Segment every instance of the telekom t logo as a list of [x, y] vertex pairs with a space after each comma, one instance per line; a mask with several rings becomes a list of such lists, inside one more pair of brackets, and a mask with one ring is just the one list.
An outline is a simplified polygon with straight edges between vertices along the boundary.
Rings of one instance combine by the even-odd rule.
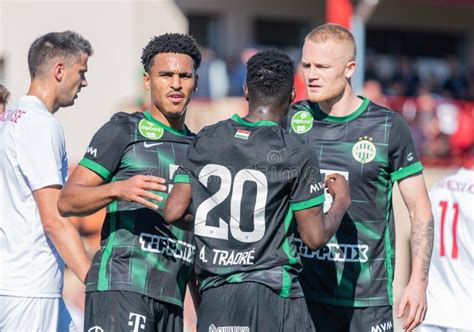
[[130, 313], [129, 316], [129, 320], [128, 325], [132, 327], [133, 327], [133, 332], [139, 332], [139, 330], [145, 329], [146, 317], [135, 313]]

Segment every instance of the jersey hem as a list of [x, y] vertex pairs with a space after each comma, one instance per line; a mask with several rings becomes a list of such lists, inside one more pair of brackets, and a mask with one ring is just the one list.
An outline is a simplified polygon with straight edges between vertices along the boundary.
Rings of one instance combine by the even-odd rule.
[[35, 181], [31, 183], [31, 190], [34, 191], [42, 189], [49, 186], [57, 185], [64, 186], [63, 180], [58, 177], [48, 177], [50, 178], [45, 178], [38, 181]]
[[23, 298], [60, 298], [61, 296], [61, 291], [53, 292], [38, 292], [28, 293], [30, 292], [24, 290], [20, 291], [8, 290], [0, 289], [0, 296], [20, 297]]
[[391, 180], [393, 182], [400, 180], [420, 172], [424, 169], [420, 161], [398, 170], [390, 174]]
[[325, 194], [318, 196], [309, 200], [304, 201], [302, 202], [294, 203], [290, 204], [292, 211], [297, 211], [306, 209], [319, 205], [323, 204], [325, 200]]
[[92, 286], [86, 287], [85, 293], [96, 292], [121, 291], [126, 291], [131, 292], [150, 297], [151, 298], [164, 302], [178, 306], [181, 308], [183, 307], [183, 301], [181, 301], [165, 296], [161, 296], [147, 293], [137, 287], [133, 287], [133, 285], [125, 285], [119, 286], [115, 285], [111, 285], [107, 290], [100, 290], [96, 288], [98, 287], [90, 287]]
[[101, 165], [94, 161], [87, 158], [83, 158], [79, 163], [80, 165], [85, 167], [91, 170], [96, 173], [100, 176], [107, 182], [110, 178], [111, 173], [105, 168]]
[[306, 299], [310, 301], [315, 302], [327, 304], [336, 306], [351, 307], [373, 307], [388, 306], [392, 305], [388, 299], [372, 300], [338, 300], [322, 298], [317, 298], [309, 296], [305, 296]]
[[279, 292], [262, 282], [250, 280], [244, 280], [246, 281], [232, 282], [228, 282], [220, 283], [217, 285], [209, 286], [205, 286], [199, 290], [201, 294], [208, 290], [213, 288], [217, 288], [224, 285], [229, 285], [247, 283], [256, 283], [264, 286], [268, 288], [277, 295], [282, 298], [304, 298], [304, 294], [289, 294], [285, 296], [282, 296], [281, 292]]

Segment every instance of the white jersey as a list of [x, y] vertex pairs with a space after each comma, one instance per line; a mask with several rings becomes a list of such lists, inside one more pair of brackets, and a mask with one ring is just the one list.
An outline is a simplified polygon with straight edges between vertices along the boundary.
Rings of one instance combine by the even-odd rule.
[[424, 323], [427, 324], [466, 330], [474, 330], [473, 306], [474, 288], [474, 262], [473, 258], [474, 240], [474, 170], [460, 169], [458, 172], [443, 179], [430, 189], [430, 197], [434, 219], [434, 244], [433, 253], [429, 276], [429, 284], [427, 293], [428, 299], [428, 309]]
[[0, 295], [31, 297], [60, 297], [62, 288], [63, 261], [43, 229], [33, 192], [50, 185], [63, 185], [67, 175], [67, 158], [63, 131], [60, 124], [39, 99], [33, 96], [24, 96], [18, 101], [16, 109], [0, 114]]

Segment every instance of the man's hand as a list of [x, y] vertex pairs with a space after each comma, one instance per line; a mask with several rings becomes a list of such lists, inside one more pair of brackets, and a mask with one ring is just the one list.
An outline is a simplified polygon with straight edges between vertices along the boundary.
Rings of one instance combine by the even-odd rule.
[[96, 212], [105, 207], [114, 201], [121, 200], [138, 203], [152, 209], [157, 209], [157, 205], [146, 199], [152, 199], [156, 201], [162, 201], [161, 197], [151, 192], [151, 190], [162, 191], [167, 191], [166, 180], [162, 178], [148, 175], [136, 175], [125, 180], [113, 182], [105, 183], [103, 178], [91, 170], [81, 165], [77, 165], [62, 191], [58, 204], [59, 213], [64, 217], [73, 216], [85, 216]]
[[334, 173], [326, 176], [325, 185], [329, 193], [333, 198], [335, 202], [337, 198], [338, 203], [340, 204], [344, 211], [348, 209], [351, 204], [349, 184], [345, 178], [340, 174]]
[[117, 200], [121, 200], [131, 202], [135, 202], [151, 209], [157, 209], [159, 206], [149, 201], [149, 200], [153, 200], [161, 202], [164, 199], [150, 191], [159, 191], [166, 192], [167, 188], [165, 179], [159, 177], [147, 175], [136, 175], [128, 179], [112, 183], [112, 191]]
[[401, 301], [398, 308], [398, 318], [402, 317], [408, 305], [409, 311], [408, 316], [404, 322], [403, 327], [406, 331], [410, 332], [421, 323], [424, 319], [426, 314], [427, 308], [426, 291], [427, 283], [422, 281], [415, 282], [409, 282], [402, 296]]

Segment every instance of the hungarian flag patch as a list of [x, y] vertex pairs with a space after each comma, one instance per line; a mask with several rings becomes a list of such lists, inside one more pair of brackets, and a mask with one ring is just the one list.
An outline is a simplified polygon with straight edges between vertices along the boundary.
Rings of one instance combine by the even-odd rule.
[[251, 133], [250, 131], [244, 130], [239, 129], [236, 133], [234, 137], [237, 138], [247, 140], [249, 137]]

